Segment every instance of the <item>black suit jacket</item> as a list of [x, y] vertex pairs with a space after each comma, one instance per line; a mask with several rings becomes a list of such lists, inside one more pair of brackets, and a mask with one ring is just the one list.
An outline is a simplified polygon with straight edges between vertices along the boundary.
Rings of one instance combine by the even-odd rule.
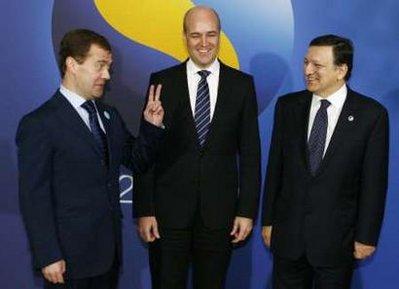
[[67, 276], [74, 278], [80, 278], [102, 274], [110, 268], [116, 254], [120, 255], [121, 243], [121, 213], [119, 201], [119, 168], [122, 163], [135, 172], [142, 172], [148, 167], [153, 158], [154, 150], [159, 144], [163, 131], [143, 121], [140, 137], [135, 140], [128, 132], [118, 112], [113, 108], [97, 102], [97, 107], [106, 131], [109, 150], [109, 164], [104, 162], [89, 129], [66, 98], [57, 92], [51, 99], [34, 111], [23, 117], [19, 125], [16, 140], [18, 148], [19, 182], [20, 205], [32, 249], [34, 266], [38, 269], [64, 258], [67, 264]]
[[263, 225], [273, 225], [272, 238], [272, 249], [275, 254], [287, 258], [295, 259], [305, 253], [312, 264], [323, 266], [331, 266], [352, 260], [354, 240], [376, 246], [382, 222], [387, 184], [388, 152], [388, 117], [386, 109], [374, 100], [348, 89], [347, 97], [330, 142], [322, 162], [315, 176], [311, 176], [308, 163], [307, 142], [308, 119], [312, 96], [307, 90], [280, 97], [276, 105], [274, 126], [264, 191]]
[[236, 215], [251, 218], [255, 217], [259, 192], [260, 158], [259, 160], [260, 148], [258, 132], [256, 97], [252, 77], [236, 70], [221, 64], [217, 102], [207, 140], [203, 148], [199, 147], [192, 111], [190, 105], [185, 63], [178, 65], [156, 73], [151, 76], [151, 84], [162, 84], [161, 100], [165, 111], [165, 124], [168, 130], [158, 158], [153, 169], [146, 174], [136, 178], [134, 203], [136, 216], [155, 216], [160, 225], [170, 228], [183, 228], [190, 225], [196, 212], [200, 212], [204, 224], [210, 228], [228, 228]]

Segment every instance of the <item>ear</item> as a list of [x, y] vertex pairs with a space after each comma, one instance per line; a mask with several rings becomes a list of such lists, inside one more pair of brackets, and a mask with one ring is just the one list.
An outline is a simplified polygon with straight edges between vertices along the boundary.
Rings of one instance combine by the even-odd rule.
[[348, 68], [347, 64], [342, 64], [338, 66], [337, 65], [338, 73], [338, 80], [341, 80], [345, 79], [345, 75], [346, 76], [348, 72]]
[[69, 71], [73, 73], [75, 72], [77, 67], [77, 63], [75, 59], [73, 57], [69, 56], [68, 56], [65, 61], [66, 67], [66, 71]]

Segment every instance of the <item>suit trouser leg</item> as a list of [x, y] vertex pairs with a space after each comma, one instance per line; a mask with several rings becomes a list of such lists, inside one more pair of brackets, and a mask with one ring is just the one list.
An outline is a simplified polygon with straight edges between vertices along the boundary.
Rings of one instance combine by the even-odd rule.
[[312, 266], [308, 261], [306, 257], [304, 256], [296, 260], [291, 260], [279, 257], [280, 256], [274, 256], [273, 273], [273, 288], [278, 289], [350, 289], [350, 283], [353, 271], [353, 264], [345, 264], [333, 267], [321, 266]]
[[304, 256], [297, 260], [291, 260], [287, 259], [274, 255], [273, 258], [273, 274], [272, 279], [274, 289], [311, 289], [313, 282], [313, 274], [312, 269], [310, 265]]
[[349, 264], [345, 264], [341, 266], [337, 267], [314, 267], [314, 279], [315, 289], [350, 289], [351, 282], [353, 271], [353, 263]]
[[192, 227], [181, 229], [177, 229], [159, 228], [160, 232], [161, 238], [150, 244], [149, 253], [153, 289], [185, 289], [187, 286], [188, 273], [190, 261], [192, 261], [193, 267], [193, 284], [195, 289], [218, 289], [224, 287], [224, 281], [230, 258], [231, 252], [231, 245], [230, 241], [229, 230], [225, 229], [221, 230], [212, 230], [205, 228], [200, 220], [196, 220]]
[[191, 231], [188, 229], [168, 229], [159, 227], [160, 234], [161, 238], [149, 244], [149, 257], [151, 273], [152, 285], [152, 289], [182, 289], [186, 288], [187, 284], [188, 271], [190, 258], [191, 236]]
[[230, 259], [232, 249], [230, 232], [230, 228], [216, 229], [210, 229], [204, 226], [200, 218], [197, 218], [193, 235], [193, 285], [194, 289], [219, 289], [224, 288], [225, 279]]

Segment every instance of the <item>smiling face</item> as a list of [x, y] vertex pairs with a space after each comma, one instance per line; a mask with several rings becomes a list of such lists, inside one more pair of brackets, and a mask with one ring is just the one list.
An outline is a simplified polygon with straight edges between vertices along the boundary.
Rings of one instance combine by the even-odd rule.
[[195, 9], [190, 11], [185, 20], [185, 28], [184, 37], [189, 55], [193, 62], [199, 67], [204, 69], [210, 66], [217, 56], [219, 51], [220, 39], [220, 32], [218, 19], [213, 11], [209, 9]]
[[333, 46], [310, 46], [304, 60], [304, 70], [305, 82], [308, 90], [322, 97], [327, 97], [336, 91], [345, 83], [345, 79], [344, 79], [348, 69], [345, 64], [339, 66], [334, 64]]
[[72, 57], [68, 57], [66, 61], [67, 63], [67, 73], [72, 77], [69, 77], [72, 86], [72, 90], [87, 100], [99, 98], [103, 95], [104, 87], [106, 83], [110, 78], [110, 67], [112, 63], [112, 56], [111, 52], [104, 49], [95, 44], [92, 43], [85, 59], [80, 63]]

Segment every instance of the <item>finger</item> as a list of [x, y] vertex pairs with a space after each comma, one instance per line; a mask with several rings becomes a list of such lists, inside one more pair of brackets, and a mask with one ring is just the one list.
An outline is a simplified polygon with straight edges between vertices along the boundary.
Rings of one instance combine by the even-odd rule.
[[59, 271], [60, 272], [56, 272], [56, 277], [57, 283], [64, 283], [64, 281], [62, 273]]
[[241, 241], [243, 236], [243, 232], [244, 233], [242, 229], [241, 229], [239, 225], [237, 225], [237, 227], [236, 231], [234, 235], [235, 237], [233, 241], [231, 242], [236, 243], [237, 243]]
[[163, 108], [162, 107], [158, 107], [154, 113], [157, 115], [158, 115], [162, 114], [163, 110]]
[[263, 239], [266, 246], [269, 247], [270, 247], [270, 238], [269, 238], [265, 236]]
[[62, 266], [62, 273], [63, 275], [66, 271], [66, 264], [64, 260], [61, 264]]
[[162, 88], [162, 84], [158, 84], [156, 88], [155, 96], [154, 97], [154, 101], [159, 101], [160, 99], [161, 90]]
[[157, 110], [161, 107], [159, 104], [160, 103], [154, 102], [150, 107], [151, 112], [155, 112]]
[[245, 239], [246, 233], [245, 229], [241, 228], [239, 231], [238, 236], [239, 241], [243, 241]]
[[146, 234], [147, 242], [151, 242], [155, 240], [155, 236], [153, 234], [152, 230], [152, 226], [148, 226], [150, 227], [146, 228]]
[[43, 272], [43, 275], [46, 280], [50, 282], [52, 282], [51, 277], [48, 273]]
[[232, 231], [231, 230], [230, 235], [233, 235], [231, 236], [235, 235], [238, 229], [238, 224], [235, 220], [234, 223]]
[[151, 85], [149, 91], [148, 101], [147, 104], [153, 102], [154, 96], [154, 85]]
[[362, 259], [362, 256], [359, 252], [355, 251], [354, 253], [354, 257], [357, 259]]
[[55, 272], [51, 272], [50, 274], [49, 272], [51, 282], [55, 284], [58, 282], [57, 274]]
[[153, 228], [153, 234], [156, 239], [159, 239], [160, 237], [159, 231], [158, 228], [157, 223], [154, 223]]

